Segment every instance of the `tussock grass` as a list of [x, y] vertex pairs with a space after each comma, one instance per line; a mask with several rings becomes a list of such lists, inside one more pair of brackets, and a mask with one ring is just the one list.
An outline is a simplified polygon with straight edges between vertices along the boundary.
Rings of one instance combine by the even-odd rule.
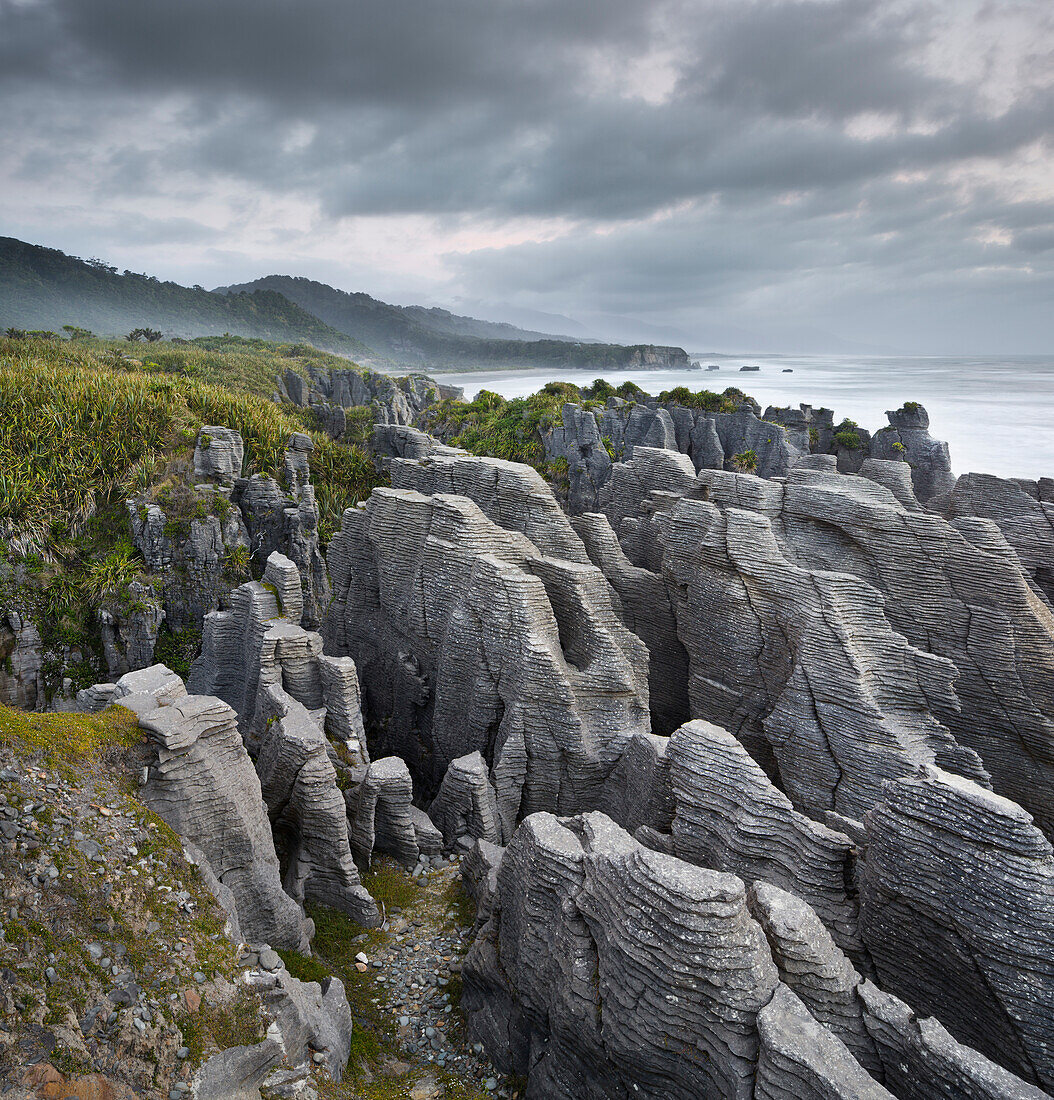
[[[151, 361], [167, 358], [195, 368], [172, 374], [102, 352], [101, 342], [58, 343], [53, 341], [0, 340], [0, 532], [16, 553], [54, 556], [62, 544], [79, 538], [103, 501], [137, 491], [149, 482], [158, 458], [180, 447], [188, 450], [201, 423], [220, 423], [242, 433], [246, 448], [245, 472], [281, 477], [287, 440], [292, 432], [308, 429], [303, 410], [291, 410], [248, 392], [251, 375], [267, 375], [272, 382], [281, 360], [273, 354], [212, 353], [192, 345], [176, 346], [168, 353], [150, 345]], [[321, 432], [311, 431], [315, 444], [311, 464], [321, 510], [323, 539], [338, 528], [342, 510], [370, 492], [377, 479], [372, 463], [361, 449], [335, 443]], [[198, 376], [215, 365], [210, 356], [222, 358], [221, 385]]]

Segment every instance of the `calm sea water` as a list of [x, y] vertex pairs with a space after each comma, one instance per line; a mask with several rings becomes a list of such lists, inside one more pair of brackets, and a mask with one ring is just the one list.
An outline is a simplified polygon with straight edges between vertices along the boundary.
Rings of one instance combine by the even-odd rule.
[[[1054, 357], [957, 358], [875, 357], [786, 357], [765, 356], [746, 359], [704, 358], [700, 362], [720, 364], [721, 371], [619, 371], [605, 376], [614, 386], [629, 378], [651, 394], [680, 385], [719, 391], [736, 384], [763, 405], [795, 405], [802, 403], [833, 408], [837, 421], [846, 416], [873, 432], [887, 423], [884, 410], [897, 408], [908, 400], [920, 401], [929, 411], [932, 435], [949, 443], [955, 473], [974, 471], [1021, 477], [1054, 476]], [[527, 396], [552, 379], [587, 385], [596, 376], [594, 371], [529, 370], [435, 375], [443, 382], [464, 387], [468, 398], [485, 387], [506, 397]], [[740, 365], [759, 365], [758, 373], [739, 372]]]

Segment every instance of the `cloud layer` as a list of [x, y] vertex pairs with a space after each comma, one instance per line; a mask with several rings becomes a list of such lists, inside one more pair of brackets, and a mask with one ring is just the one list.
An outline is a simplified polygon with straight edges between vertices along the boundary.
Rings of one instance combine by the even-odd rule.
[[1054, 14], [1043, 0], [402, 0], [0, 0], [0, 189], [6, 197], [0, 231], [206, 285], [276, 271], [306, 274], [400, 300], [482, 300], [575, 315], [619, 314], [687, 333], [703, 349], [730, 327], [756, 335], [756, 348], [795, 340], [792, 331], [817, 328], [838, 338], [928, 352], [1054, 351]]

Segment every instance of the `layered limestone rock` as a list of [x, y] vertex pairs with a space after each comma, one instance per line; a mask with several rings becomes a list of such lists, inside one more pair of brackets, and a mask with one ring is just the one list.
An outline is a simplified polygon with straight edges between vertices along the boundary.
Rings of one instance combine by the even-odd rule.
[[626, 626], [636, 634], [647, 647], [649, 658], [649, 692], [653, 731], [667, 735], [689, 718], [687, 687], [688, 675], [688, 655], [678, 637], [673, 609], [662, 578], [649, 570], [633, 565], [625, 555], [606, 516], [595, 512], [573, 518], [573, 525], [584, 545], [590, 561], [604, 574], [619, 598], [619, 613]]
[[617, 464], [613, 469], [611, 481], [600, 498], [600, 508], [607, 517], [631, 563], [655, 573], [661, 572], [662, 549], [654, 517], [671, 507], [682, 497], [692, 495], [696, 488], [696, 474], [690, 460], [685, 456], [669, 451], [638, 447], [632, 461]]
[[35, 710], [44, 707], [45, 696], [43, 643], [39, 632], [31, 620], [17, 611], [8, 611], [0, 615], [0, 703], [23, 710]]
[[151, 664], [160, 628], [166, 614], [152, 586], [134, 580], [120, 599], [110, 597], [96, 611], [108, 674], [115, 680], [129, 671], [145, 668]]
[[236, 482], [233, 497], [245, 519], [253, 561], [266, 562], [275, 551], [295, 562], [303, 591], [301, 623], [307, 629], [317, 629], [330, 596], [329, 582], [319, 542], [318, 526], [319, 514], [310, 478], [309, 457], [314, 442], [304, 433], [294, 433], [290, 438], [285, 459], [282, 485], [272, 478], [259, 475]]
[[653, 1098], [752, 1097], [758, 1049], [757, 1016], [774, 994], [779, 979], [760, 928], [747, 912], [743, 884], [731, 875], [705, 870], [643, 848], [601, 813], [561, 822], [545, 813], [531, 816], [519, 827], [501, 861], [493, 910], [465, 960], [463, 1006], [469, 1018], [470, 1033], [481, 1038], [498, 1067], [529, 1075], [529, 1095], [586, 1100], [628, 1095]]
[[1045, 1100], [1051, 1094], [1027, 1083], [970, 1047], [960, 1043], [935, 1018], [920, 1018], [903, 1002], [879, 989], [868, 980], [858, 986], [858, 996], [865, 1013], [865, 1023], [881, 1062], [883, 1081], [899, 1100]]
[[[1054, 835], [1054, 618], [1048, 605], [1031, 588], [1014, 554], [991, 521], [963, 517], [950, 524], [939, 516], [907, 507], [887, 488], [867, 478], [844, 477], [819, 469], [796, 467], [781, 485], [742, 475], [703, 472], [698, 478], [712, 505], [728, 515], [744, 507], [763, 516], [783, 555], [800, 565], [855, 575], [882, 594], [866, 594], [875, 621], [883, 619], [910, 643], [937, 657], [950, 659], [955, 667], [954, 691], [932, 689], [932, 676], [917, 679], [923, 690], [910, 705], [929, 713], [952, 733], [959, 744], [979, 755], [995, 789], [1025, 806], [1044, 830]], [[870, 639], [858, 637], [864, 627], [840, 606], [827, 611], [833, 621], [851, 625], [855, 651]], [[981, 780], [967, 765], [938, 754], [931, 763]], [[736, 721], [696, 710], [736, 731]], [[756, 611], [743, 606], [743, 614], [753, 617]]]
[[[219, 699], [205, 696], [170, 697], [168, 705], [142, 706], [140, 722], [156, 755], [140, 793], [141, 800], [171, 827], [203, 853], [214, 876], [234, 895], [238, 927], [249, 940], [302, 950], [307, 946], [311, 930], [299, 907], [282, 889], [279, 867], [258, 778], [242, 742], [233, 711]], [[142, 692], [132, 692], [127, 699], [143, 700], [149, 697]]]
[[422, 459], [434, 456], [451, 456], [468, 454], [463, 450], [443, 444], [427, 433], [414, 427], [387, 423], [374, 425], [370, 449], [381, 468], [386, 470], [392, 458]]
[[977, 517], [993, 521], [1016, 553], [1025, 572], [1048, 600], [1054, 600], [1054, 480], [1043, 478], [1038, 480], [1006, 479], [987, 474], [969, 473], [959, 477], [944, 504], [944, 510], [950, 519]]
[[505, 836], [523, 815], [538, 809], [569, 811], [600, 804], [604, 782], [630, 736], [649, 727], [645, 648], [619, 620], [604, 576], [591, 565], [545, 557], [525, 535], [499, 527], [469, 498], [440, 493], [430, 496], [406, 489], [377, 489], [363, 507], [345, 511], [341, 531], [330, 544], [329, 563], [335, 594], [326, 626], [327, 652], [353, 655], [360, 672], [367, 709], [382, 730], [379, 749], [405, 758], [424, 798], [434, 795], [452, 759], [481, 751], [492, 775]]
[[863, 874], [861, 927], [882, 987], [924, 1014], [937, 1016], [956, 1039], [973, 1047], [1026, 1080], [1047, 1089], [1054, 1087], [1054, 954], [1050, 932], [1054, 925], [1054, 850], [1021, 807], [962, 778], [931, 768], [922, 768], [917, 775], [888, 783], [885, 796], [865, 818], [868, 838]]
[[683, 499], [659, 517], [663, 548], [663, 568], [681, 639], [689, 655], [689, 695], [691, 711], [735, 733], [756, 760], [775, 778], [797, 808], [818, 818], [828, 809], [857, 819], [878, 799], [883, 779], [911, 773], [918, 763], [937, 763], [983, 780], [987, 777], [975, 754], [961, 748], [931, 712], [937, 706], [954, 709], [952, 662], [914, 648], [889, 627], [877, 591], [856, 576], [800, 566], [782, 550], [773, 522], [782, 503], [783, 485], [740, 475], [704, 470], [711, 496], [723, 489], [737, 504], [720, 507], [712, 500]]
[[378, 424], [412, 425], [428, 407], [445, 398], [461, 400], [465, 394], [461, 388], [442, 385], [425, 375], [414, 373], [401, 377], [394, 377], [368, 370], [349, 369], [343, 370], [324, 369], [308, 364], [305, 378], [293, 370], [288, 370], [278, 379], [280, 395], [298, 405], [312, 407], [324, 416], [332, 410], [371, 405]]
[[359, 691], [355, 667], [349, 659], [323, 657], [321, 636], [300, 627], [303, 594], [296, 565], [276, 552], [269, 557], [262, 582], [249, 582], [232, 593], [232, 610], [207, 616], [202, 655], [191, 668], [191, 689], [216, 694], [234, 708], [256, 763], [281, 862], [286, 890], [296, 899], [312, 898], [347, 913], [367, 926], [380, 922], [376, 907], [361, 884], [350, 847], [346, 804], [336, 776], [340, 766], [350, 786], [369, 759], [358, 705]]
[[390, 854], [407, 868], [414, 868], [422, 851], [419, 841], [418, 817], [413, 806], [413, 783], [405, 761], [395, 756], [379, 759], [370, 764], [362, 782], [345, 792], [348, 816], [350, 820], [351, 846], [359, 863], [369, 867], [375, 850]]
[[256, 718], [265, 717], [265, 732], [260, 739], [256, 765], [283, 872], [285, 892], [302, 904], [307, 897], [346, 913], [368, 928], [381, 922], [377, 907], [361, 883], [349, 845], [347, 811], [327, 749], [327, 742], [318, 724], [304, 706], [275, 685], [262, 686]]
[[797, 813], [787, 797], [773, 785], [735, 737], [710, 723], [697, 720], [684, 725], [671, 738], [667, 753], [674, 810], [671, 827], [674, 853], [685, 861], [735, 874], [750, 884], [760, 880], [796, 893], [814, 909], [841, 947], [858, 960], [864, 956], [858, 925], [858, 904], [852, 888], [856, 851], [849, 837]]
[[870, 456], [879, 459], [902, 459], [909, 464], [915, 495], [923, 504], [950, 491], [956, 480], [952, 473], [948, 445], [933, 438], [929, 432], [929, 417], [925, 408], [916, 402], [907, 402], [900, 409], [886, 413], [890, 426], [876, 432], [870, 444]]
[[248, 550], [248, 536], [243, 519], [223, 486], [205, 484], [193, 491], [201, 506], [186, 502], [178, 506], [180, 511], [193, 508], [190, 518], [169, 518], [176, 513], [176, 505], [162, 507], [156, 503], [134, 500], [127, 501], [133, 540], [143, 559], [146, 572], [158, 579], [158, 594], [164, 610], [166, 625], [170, 631], [200, 630], [206, 614], [225, 604], [237, 579], [232, 576], [230, 564], [238, 554], [245, 555]]
[[392, 461], [390, 468], [392, 487], [414, 490], [427, 496], [449, 494], [467, 497], [476, 503], [486, 517], [503, 529], [524, 535], [542, 555], [587, 564], [589, 560], [581, 541], [541, 475], [530, 466], [499, 459], [462, 455], [432, 457], [417, 461]]
[[763, 929], [782, 981], [797, 996], [813, 1018], [843, 1043], [860, 1065], [879, 1080], [884, 1080], [883, 1062], [865, 1019], [867, 1013], [859, 995], [861, 976], [842, 952], [814, 910], [798, 897], [765, 881], [755, 881], [748, 890], [748, 908]]
[[241, 437], [236, 431], [223, 426], [207, 425], [202, 427], [197, 437], [193, 459], [195, 482], [214, 482], [232, 487], [241, 474], [244, 457], [244, 445]]
[[753, 1100], [894, 1100], [893, 1095], [869, 1076], [840, 1041], [814, 1018], [790, 989], [781, 984], [777, 988], [771, 1000], [758, 1014], [757, 1021], [760, 1044]]
[[462, 838], [480, 839], [493, 845], [500, 845], [503, 839], [495, 792], [490, 780], [486, 763], [481, 753], [477, 751], [452, 761], [448, 768], [435, 798], [429, 807], [429, 816], [440, 831], [446, 846], [451, 847]]
[[808, 433], [802, 442], [778, 422], [759, 419], [757, 404], [739, 394], [740, 405], [731, 412], [717, 412], [690, 408], [671, 401], [663, 405], [651, 397], [642, 404], [611, 397], [603, 409], [595, 410], [571, 403], [563, 405], [560, 422], [540, 432], [548, 462], [559, 458], [567, 462], [568, 489], [567, 504], [573, 514], [601, 509], [604, 490], [619, 464], [631, 461], [639, 448], [660, 449], [687, 456], [694, 470], [706, 468], [731, 468], [741, 462], [751, 462], [763, 477], [783, 475], [808, 449]]
[[258, 970], [247, 973], [246, 983], [259, 994], [267, 1020], [266, 1037], [258, 1044], [228, 1048], [203, 1062], [191, 1082], [191, 1094], [199, 1100], [225, 1100], [229, 1098], [265, 1095], [292, 1096], [309, 1094], [312, 1073], [320, 1069], [332, 1080], [340, 1082], [350, 1054], [353, 1025], [352, 1015], [342, 983], [336, 978], [327, 978], [321, 983], [298, 981], [282, 966], [275, 972]]

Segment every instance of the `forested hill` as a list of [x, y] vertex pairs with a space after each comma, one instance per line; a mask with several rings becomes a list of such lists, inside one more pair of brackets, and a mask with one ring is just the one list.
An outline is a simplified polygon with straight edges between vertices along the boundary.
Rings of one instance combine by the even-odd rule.
[[0, 329], [61, 331], [64, 326], [77, 326], [103, 337], [123, 336], [135, 329], [155, 329], [172, 339], [229, 334], [286, 343], [303, 343], [382, 369], [472, 370], [502, 368], [582, 368], [597, 371], [688, 366], [688, 358], [683, 349], [650, 345], [628, 346], [576, 341], [455, 315], [444, 310], [394, 306], [360, 293], [349, 293], [303, 278], [274, 276], [213, 291], [159, 280], [151, 275], [119, 270], [98, 259], [83, 260], [56, 250], [0, 236]]
[[272, 275], [251, 282], [218, 289], [225, 293], [241, 293], [264, 289], [280, 293], [336, 329], [348, 333], [402, 366], [459, 369], [493, 366], [576, 367], [616, 370], [634, 367], [675, 367], [689, 364], [683, 349], [645, 345], [628, 346], [579, 341], [455, 315], [445, 310], [394, 306], [362, 293], [345, 292], [313, 280], [282, 275]]
[[198, 286], [191, 288], [129, 271], [123, 273], [99, 260], [85, 261], [56, 250], [0, 236], [0, 328], [60, 331], [65, 324], [79, 326], [104, 336], [123, 335], [136, 328], [160, 329], [166, 336], [191, 337], [229, 333], [275, 341], [309, 343], [322, 350], [360, 359], [371, 358], [371, 349], [347, 334], [332, 328], [274, 290], [260, 290], [250, 293], [216, 294]]

